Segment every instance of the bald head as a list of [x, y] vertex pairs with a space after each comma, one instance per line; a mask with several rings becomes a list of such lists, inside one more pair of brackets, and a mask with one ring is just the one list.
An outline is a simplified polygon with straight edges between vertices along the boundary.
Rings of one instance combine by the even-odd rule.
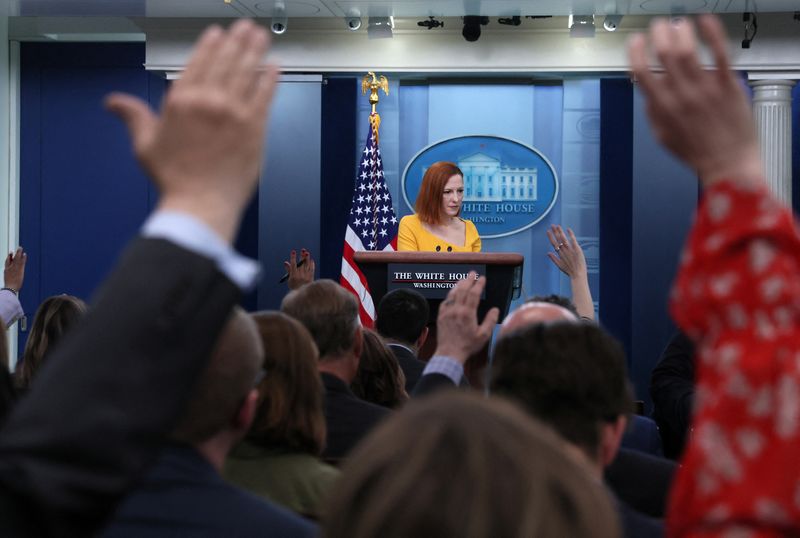
[[525, 303], [506, 317], [501, 327], [500, 333], [500, 337], [504, 336], [516, 330], [533, 325], [541, 323], [563, 322], [578, 322], [579, 320], [571, 311], [561, 306], [547, 302], [541, 302], [534, 301]]
[[244, 399], [252, 389], [257, 375], [263, 363], [264, 352], [259, 333], [254, 321], [241, 308], [235, 307], [231, 314], [217, 341], [206, 368], [197, 381], [181, 421], [173, 433], [174, 439], [192, 444], [204, 441], [230, 425], [237, 413]]

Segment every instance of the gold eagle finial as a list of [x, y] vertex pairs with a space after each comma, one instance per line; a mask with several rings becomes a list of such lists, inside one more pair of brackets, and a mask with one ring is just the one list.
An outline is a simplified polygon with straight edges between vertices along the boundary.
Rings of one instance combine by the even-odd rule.
[[362, 78], [362, 94], [366, 94], [368, 90], [370, 91], [369, 102], [372, 108], [370, 118], [370, 122], [372, 126], [377, 144], [378, 138], [378, 131], [380, 123], [380, 116], [377, 114], [376, 107], [379, 101], [379, 96], [378, 91], [382, 89], [387, 96], [389, 93], [389, 83], [387, 78], [382, 75], [378, 76], [371, 71]]

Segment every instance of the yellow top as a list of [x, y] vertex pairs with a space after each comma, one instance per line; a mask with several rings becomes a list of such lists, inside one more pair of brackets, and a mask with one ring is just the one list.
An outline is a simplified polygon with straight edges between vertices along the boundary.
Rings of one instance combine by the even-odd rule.
[[481, 240], [475, 225], [469, 220], [461, 219], [465, 224], [465, 239], [464, 244], [460, 245], [453, 244], [435, 235], [424, 229], [418, 215], [414, 214], [403, 217], [400, 221], [398, 235], [398, 251], [437, 251], [437, 246], [440, 247], [439, 251], [446, 252], [481, 252]]

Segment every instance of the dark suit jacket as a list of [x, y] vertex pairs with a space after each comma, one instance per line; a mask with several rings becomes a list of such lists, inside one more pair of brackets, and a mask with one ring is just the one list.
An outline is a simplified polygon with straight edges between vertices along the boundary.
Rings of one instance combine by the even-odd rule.
[[607, 484], [614, 492], [618, 498], [640, 513], [658, 518], [664, 517], [668, 496], [677, 466], [673, 461], [643, 453], [635, 450], [621, 448], [614, 460], [605, 470], [605, 480]]
[[694, 371], [694, 345], [686, 335], [680, 332], [674, 336], [665, 349], [651, 376], [650, 392], [654, 405], [654, 418], [658, 424], [663, 443], [665, 456], [677, 460], [683, 451], [687, 432], [689, 428], [695, 388]]
[[404, 346], [396, 344], [388, 344], [398, 361], [399, 365], [403, 371], [406, 379], [405, 387], [408, 394], [411, 394], [414, 388], [422, 374], [425, 367], [425, 363], [419, 360], [414, 353]]
[[173, 445], [165, 449], [155, 466], [147, 474], [142, 483], [124, 499], [109, 526], [100, 536], [104, 538], [143, 538], [193, 536], [216, 536], [247, 537], [264, 536], [287, 537], [310, 537], [316, 535], [316, 527], [295, 514], [259, 498], [224, 481], [210, 464], [190, 446]]
[[118, 266], [104, 284], [87, 316], [61, 343], [39, 373], [29, 392], [21, 399], [0, 433], [0, 536], [90, 536], [112, 512], [123, 494], [156, 458], [167, 434], [174, 426], [196, 378], [205, 365], [218, 334], [240, 294], [239, 289], [218, 270], [214, 262], [160, 239], [138, 239], [125, 251]]
[[334, 461], [344, 458], [357, 443], [382, 419], [390, 413], [389, 409], [364, 401], [356, 397], [344, 381], [333, 375], [326, 373], [320, 373], [325, 390], [324, 401], [324, 411], [326, 420], [327, 432], [326, 446], [322, 455], [323, 459]]
[[621, 443], [623, 447], [644, 452], [651, 455], [661, 457], [664, 455], [662, 445], [662, 440], [657, 426], [654, 420], [650, 418], [637, 415], [633, 415], [630, 419], [628, 426]]
[[633, 509], [624, 502], [615, 498], [617, 512], [622, 528], [624, 538], [659, 538], [664, 536], [664, 525], [663, 520], [647, 516]]

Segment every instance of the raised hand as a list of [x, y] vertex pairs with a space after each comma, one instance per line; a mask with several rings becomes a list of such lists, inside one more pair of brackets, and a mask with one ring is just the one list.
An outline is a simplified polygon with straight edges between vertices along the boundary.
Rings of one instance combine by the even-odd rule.
[[567, 228], [568, 236], [560, 225], [552, 225], [547, 231], [548, 238], [555, 252], [548, 252], [546, 256], [564, 273], [570, 277], [572, 299], [578, 313], [583, 319], [595, 320], [594, 307], [588, 281], [588, 272], [584, 253], [572, 230]]
[[571, 278], [586, 278], [588, 273], [584, 254], [572, 230], [568, 228], [569, 238], [560, 225], [552, 225], [546, 232], [549, 240], [555, 252], [548, 252], [547, 256], [561, 271]]
[[[762, 181], [763, 168], [753, 123], [751, 108], [739, 79], [729, 68], [726, 34], [718, 19], [710, 15], [698, 16], [699, 31], [711, 50], [717, 70], [705, 70], [698, 59], [698, 43], [693, 22], [685, 18], [672, 22], [663, 19], [653, 19], [648, 36], [637, 34], [630, 39], [628, 49], [632, 72], [646, 98], [646, 109], [656, 137], [677, 156], [696, 170], [702, 182], [707, 185], [723, 179], [745, 182]], [[653, 74], [648, 64], [648, 53], [651, 49], [663, 68], [663, 74]]]
[[4, 286], [19, 292], [23, 285], [24, 281], [25, 267], [28, 255], [24, 252], [22, 247], [18, 247], [14, 253], [9, 253], [5, 261], [4, 268]]
[[315, 272], [315, 261], [311, 256], [309, 251], [304, 248], [301, 251], [301, 257], [302, 265], [297, 266], [297, 254], [295, 250], [290, 251], [290, 261], [284, 261], [284, 266], [288, 275], [289, 275], [287, 285], [290, 290], [295, 290], [313, 281]]
[[269, 109], [277, 83], [277, 67], [270, 65], [265, 71], [259, 71], [259, 65], [269, 46], [266, 30], [243, 18], [235, 23], [226, 31], [215, 25], [208, 28], [201, 36], [181, 78], [173, 84], [165, 98], [160, 116], [153, 112], [145, 102], [131, 95], [116, 93], [107, 97], [106, 106], [123, 120], [129, 129], [135, 154], [161, 192], [159, 208], [187, 212], [204, 221], [225, 240], [232, 241], [242, 212], [255, 190], [264, 147], [264, 132]]
[[439, 307], [437, 322], [437, 347], [434, 355], [446, 355], [464, 364], [469, 356], [480, 350], [489, 340], [499, 317], [499, 309], [493, 308], [487, 313], [482, 323], [478, 324], [477, 311], [481, 295], [486, 283], [485, 277], [476, 278], [476, 272], [470, 272], [466, 279], [459, 281]]

